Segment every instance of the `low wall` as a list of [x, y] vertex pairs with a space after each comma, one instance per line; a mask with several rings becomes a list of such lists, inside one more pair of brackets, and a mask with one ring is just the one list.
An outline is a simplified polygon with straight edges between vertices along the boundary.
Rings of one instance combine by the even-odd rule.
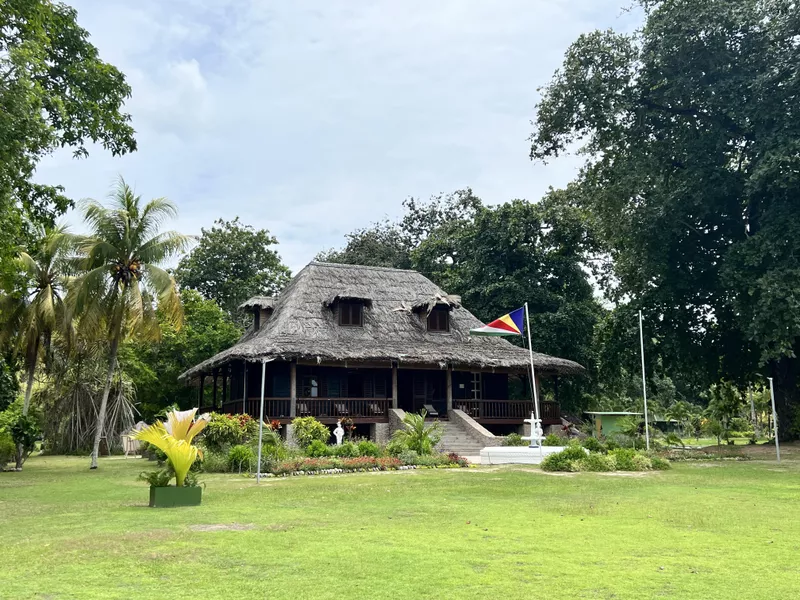
[[463, 411], [456, 409], [448, 411], [448, 417], [451, 422], [458, 425], [465, 433], [469, 438], [484, 447], [492, 447], [501, 445], [503, 438], [494, 435], [484, 427], [478, 423]]
[[405, 418], [406, 414], [404, 410], [395, 408], [393, 408], [388, 411], [389, 422], [388, 425], [388, 431], [387, 436], [391, 437], [394, 432], [403, 428], [403, 419]]

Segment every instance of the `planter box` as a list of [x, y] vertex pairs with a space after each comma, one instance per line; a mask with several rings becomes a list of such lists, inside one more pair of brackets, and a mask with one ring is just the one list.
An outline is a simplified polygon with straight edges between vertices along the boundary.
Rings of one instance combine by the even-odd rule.
[[173, 486], [163, 487], [150, 486], [150, 507], [168, 507], [191, 506], [196, 506], [201, 504], [202, 488], [198, 486], [192, 487], [177, 487]]

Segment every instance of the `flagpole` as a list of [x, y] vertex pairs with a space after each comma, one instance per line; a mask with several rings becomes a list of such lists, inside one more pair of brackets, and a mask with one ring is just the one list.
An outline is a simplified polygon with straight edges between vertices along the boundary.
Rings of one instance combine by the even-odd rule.
[[528, 303], [525, 301], [526, 328], [527, 332], [531, 369], [531, 383], [533, 394], [535, 413], [536, 419], [540, 419], [538, 392], [536, 382], [534, 363], [533, 356], [531, 336], [531, 331], [529, 317]]
[[642, 311], [639, 309], [640, 340], [641, 350], [642, 374], [643, 389], [644, 411], [645, 423], [646, 445], [647, 450], [649, 451], [650, 447], [648, 411], [647, 405], [646, 386], [645, 355], [644, 357], [643, 327]]
[[266, 358], [262, 358], [262, 370], [261, 391], [260, 400], [259, 423], [258, 448], [257, 457], [257, 471], [256, 482], [260, 484], [260, 476], [262, 451], [264, 411], [265, 389], [265, 384]]

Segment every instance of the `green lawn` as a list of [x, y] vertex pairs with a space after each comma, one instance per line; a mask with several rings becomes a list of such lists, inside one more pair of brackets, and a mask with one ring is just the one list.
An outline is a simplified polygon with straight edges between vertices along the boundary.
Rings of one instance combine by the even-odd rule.
[[147, 464], [143, 459], [102, 459], [99, 471], [89, 472], [88, 459], [41, 457], [30, 459], [22, 473], [0, 473], [0, 597], [12, 599], [333, 598], [504, 598], [791, 598], [800, 593], [800, 448], [785, 448], [783, 465], [768, 461], [681, 464], [667, 472], [622, 476], [593, 474], [551, 475], [520, 467], [416, 471], [267, 480], [260, 485], [238, 476], [207, 476], [203, 506], [183, 509], [151, 509], [146, 506], [147, 487], [133, 479]]

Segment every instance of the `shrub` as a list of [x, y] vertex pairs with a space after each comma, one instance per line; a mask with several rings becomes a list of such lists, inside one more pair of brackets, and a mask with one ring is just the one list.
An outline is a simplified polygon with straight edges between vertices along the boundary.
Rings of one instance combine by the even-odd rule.
[[670, 462], [666, 459], [662, 457], [656, 456], [649, 457], [650, 458], [653, 469], [658, 470], [667, 470], [671, 468]]
[[572, 441], [564, 450], [547, 456], [541, 463], [541, 468], [546, 471], [562, 471], [573, 472], [578, 470], [577, 463], [588, 455], [586, 451], [577, 441]]
[[300, 448], [305, 449], [315, 440], [319, 441], [326, 444], [330, 437], [330, 432], [327, 426], [323, 424], [313, 417], [300, 417], [296, 418], [292, 421], [293, 435]]
[[652, 462], [648, 456], [631, 448], [620, 448], [611, 452], [611, 454], [617, 462], [617, 469], [623, 471], [644, 471], [652, 469]]
[[201, 471], [208, 473], [220, 473], [228, 471], [228, 455], [223, 453], [209, 450], [205, 450], [201, 464]]
[[358, 443], [357, 447], [359, 456], [363, 456], [380, 457], [382, 454], [380, 447], [376, 444], [368, 440], [363, 440]]
[[560, 454], [563, 454], [569, 458], [569, 460], [579, 460], [587, 456], [588, 453], [586, 451], [580, 444], [577, 440], [570, 442]]
[[38, 414], [33, 408], [26, 417], [22, 415], [23, 405], [22, 399], [19, 398], [4, 411], [0, 413], [0, 433], [4, 433], [11, 437], [12, 442], [15, 447], [14, 456], [16, 458], [16, 447], [21, 445], [23, 450], [21, 463], [25, 461], [35, 448], [37, 440], [41, 437]]
[[596, 472], [610, 472], [616, 470], [616, 462], [613, 456], [611, 456], [597, 452], [591, 452], [590, 454], [579, 460], [575, 463], [579, 471]]
[[632, 461], [635, 471], [645, 471], [650, 470], [653, 468], [651, 460], [648, 456], [642, 453], [636, 453], [633, 457]]
[[556, 472], [560, 471], [565, 472], [570, 472], [577, 471], [577, 462], [579, 461], [569, 459], [566, 455], [564, 451], [552, 454], [545, 457], [541, 463], [541, 468], [545, 471]]
[[581, 441], [582, 446], [591, 452], [598, 453], [606, 454], [607, 450], [605, 446], [596, 438], [592, 437], [588, 437]]
[[355, 471], [369, 469], [378, 469], [382, 470], [395, 469], [403, 465], [399, 459], [392, 457], [383, 457], [379, 458], [364, 456], [365, 457], [331, 458], [302, 458], [292, 459], [271, 464], [268, 470], [277, 475], [282, 475], [297, 472], [317, 472], [337, 468], [347, 471]]
[[521, 435], [517, 433], [511, 433], [506, 436], [503, 445], [506, 446], [524, 446], [528, 445], [527, 441], [523, 440]]
[[308, 446], [305, 451], [307, 456], [316, 458], [329, 456], [333, 453], [331, 451], [332, 449], [324, 443], [317, 439], [314, 439]]
[[5, 432], [0, 432], [0, 470], [2, 470], [6, 464], [14, 459], [16, 455], [16, 447], [10, 434]]
[[169, 469], [163, 469], [159, 470], [155, 470], [150, 472], [141, 472], [138, 478], [138, 480], [147, 482], [151, 487], [167, 487], [174, 475]]
[[407, 448], [404, 443], [398, 440], [391, 440], [386, 446], [385, 450], [388, 455], [397, 457], [398, 456], [408, 449]]
[[563, 446], [567, 444], [567, 440], [557, 434], [551, 433], [546, 436], [542, 442], [542, 446]]
[[461, 467], [465, 467], [469, 464], [466, 458], [458, 455], [457, 453], [448, 453], [447, 457], [450, 463]]
[[341, 457], [346, 457], [351, 458], [359, 456], [358, 446], [352, 442], [346, 442], [340, 445], [330, 447], [330, 455]]
[[231, 471], [236, 471], [240, 472], [244, 469], [249, 471], [252, 465], [256, 464], [257, 456], [251, 447], [244, 445], [236, 445], [231, 448], [228, 453], [228, 466]]
[[211, 413], [209, 422], [204, 431], [203, 442], [206, 448], [215, 451], [222, 451], [231, 446], [242, 444], [257, 437], [258, 431], [258, 421], [246, 414], [233, 415], [218, 413]]
[[406, 449], [399, 453], [397, 457], [404, 465], [413, 465], [418, 464], [419, 458], [419, 454], [415, 451]]

